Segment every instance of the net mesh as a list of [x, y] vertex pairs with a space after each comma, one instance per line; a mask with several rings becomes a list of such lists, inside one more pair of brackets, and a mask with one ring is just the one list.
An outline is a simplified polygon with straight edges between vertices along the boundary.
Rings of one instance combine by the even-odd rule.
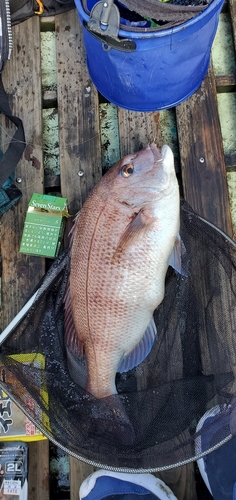
[[[184, 272], [181, 276], [169, 267], [166, 279], [166, 287], [164, 300], [154, 314], [158, 335], [150, 353], [142, 363], [127, 373], [118, 373], [116, 379], [118, 394], [99, 400], [85, 391], [86, 365], [67, 352], [64, 342], [63, 311], [63, 302], [70, 270], [70, 248], [57, 258], [40, 284], [33, 304], [1, 344], [0, 361], [0, 385], [46, 435], [60, 446], [84, 461], [115, 470], [125, 470], [154, 471], [176, 466], [195, 459], [205, 452], [220, 445], [234, 434], [236, 403], [235, 399], [236, 385], [235, 375], [236, 357], [236, 281], [235, 276], [236, 254], [236, 244], [218, 229], [195, 214], [185, 201], [181, 203], [181, 236], [184, 246], [182, 258]], [[206, 411], [219, 404], [218, 412], [213, 423], [209, 422], [200, 429], [196, 430], [198, 421]], [[121, 418], [122, 410], [128, 415], [125, 423]], [[213, 424], [218, 432], [212, 432]]]

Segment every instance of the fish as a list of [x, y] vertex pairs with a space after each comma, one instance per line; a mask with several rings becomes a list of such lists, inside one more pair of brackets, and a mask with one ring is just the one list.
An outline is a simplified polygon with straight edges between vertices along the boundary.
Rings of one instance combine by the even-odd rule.
[[175, 171], [173, 154], [169, 145], [164, 145], [160, 151], [154, 143], [150, 143], [140, 151], [127, 155], [111, 167], [89, 194], [75, 220], [71, 238], [71, 252], [70, 275], [65, 301], [65, 334], [66, 344], [70, 351], [86, 361], [86, 372], [85, 389], [98, 400], [117, 394], [116, 381], [116, 372], [125, 372], [142, 362], [150, 352], [157, 335], [153, 313], [163, 300], [165, 289], [165, 278], [169, 264], [178, 272], [181, 272], [180, 207], [179, 187]]

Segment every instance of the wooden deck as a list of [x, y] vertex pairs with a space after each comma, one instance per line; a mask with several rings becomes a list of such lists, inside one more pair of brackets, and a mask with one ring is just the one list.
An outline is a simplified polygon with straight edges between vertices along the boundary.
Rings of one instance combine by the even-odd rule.
[[[0, 219], [1, 246], [0, 253], [2, 273], [0, 320], [1, 328], [5, 328], [22, 307], [45, 272], [45, 259], [20, 254], [19, 249], [24, 220], [29, 200], [33, 192], [61, 192], [63, 196], [68, 198], [70, 214], [75, 214], [81, 207], [89, 191], [102, 175], [102, 170], [125, 154], [135, 151], [155, 137], [158, 144], [168, 143], [173, 148], [185, 198], [196, 211], [216, 224], [231, 236], [236, 236], [236, 140], [234, 131], [236, 127], [236, 78], [235, 61], [236, 33], [236, 0], [228, 0], [221, 17], [220, 37], [213, 49], [211, 67], [200, 89], [189, 99], [172, 110], [153, 113], [136, 113], [123, 110], [105, 102], [99, 95], [88, 76], [80, 26], [76, 10], [49, 19], [32, 18], [13, 28], [14, 49], [3, 75], [4, 85], [9, 94], [14, 112], [20, 116], [24, 123], [27, 146], [22, 159], [18, 165], [16, 175], [24, 197]], [[49, 479], [49, 445], [47, 441], [29, 444], [29, 500], [50, 500]], [[198, 478], [195, 465], [191, 464], [158, 475], [172, 488], [179, 500], [210, 499]], [[78, 499], [79, 486], [85, 477], [93, 471], [92, 467], [70, 457], [70, 500]], [[10, 123], [3, 119], [2, 144], [6, 145], [12, 132]]]

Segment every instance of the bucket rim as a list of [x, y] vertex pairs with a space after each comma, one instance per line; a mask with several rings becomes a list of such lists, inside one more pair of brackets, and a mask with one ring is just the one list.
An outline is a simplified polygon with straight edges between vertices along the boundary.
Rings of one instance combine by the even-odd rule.
[[[155, 30], [155, 28], [145, 28], [144, 32], [142, 28], [138, 28], [140, 31], [132, 30], [132, 26], [127, 29], [119, 29], [119, 36], [123, 37], [127, 37], [129, 34], [132, 35], [132, 38], [140, 38], [145, 39], [149, 38], [166, 36], [175, 34], [188, 28], [192, 26], [200, 21], [210, 14], [214, 10], [216, 10], [219, 6], [221, 11], [225, 0], [213, 0], [203, 11], [187, 21], [172, 27], [164, 29], [159, 29]], [[89, 22], [90, 16], [85, 11], [82, 4], [84, 0], [75, 0], [76, 5], [79, 11], [82, 16], [84, 21]], [[85, 0], [85, 1], [87, 5], [87, 0]], [[119, 26], [124, 26], [123, 24]], [[81, 6], [81, 9], [78, 7]]]

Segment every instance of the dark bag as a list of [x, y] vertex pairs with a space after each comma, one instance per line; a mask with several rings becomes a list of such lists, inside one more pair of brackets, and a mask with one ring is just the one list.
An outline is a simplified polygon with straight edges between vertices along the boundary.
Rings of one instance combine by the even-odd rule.
[[34, 15], [51, 16], [59, 14], [75, 8], [74, 0], [9, 0], [10, 6], [11, 17], [11, 21], [12, 25], [17, 24], [25, 20]]
[[8, 210], [22, 195], [21, 191], [13, 184], [14, 172], [16, 166], [21, 157], [25, 147], [25, 138], [23, 125], [21, 119], [13, 115], [9, 105], [8, 98], [3, 86], [2, 79], [2, 72], [6, 62], [10, 57], [12, 46], [11, 23], [9, 0], [2, 0], [0, 3], [0, 81], [0, 112], [7, 116], [9, 120], [11, 120], [17, 128], [15, 133], [10, 142], [9, 146], [4, 154], [0, 150], [0, 216]]
[[59, 14], [69, 10], [75, 7], [74, 0], [2, 0], [0, 2], [0, 112], [7, 116], [9, 120], [13, 122], [17, 129], [5, 153], [0, 150], [0, 216], [8, 210], [22, 195], [21, 191], [13, 184], [15, 168], [21, 157], [25, 148], [25, 140], [23, 124], [20, 118], [13, 116], [9, 105], [8, 98], [3, 86], [1, 75], [7, 60], [10, 58], [12, 46], [12, 39], [11, 26], [21, 22], [35, 15], [39, 15], [46, 16]]

